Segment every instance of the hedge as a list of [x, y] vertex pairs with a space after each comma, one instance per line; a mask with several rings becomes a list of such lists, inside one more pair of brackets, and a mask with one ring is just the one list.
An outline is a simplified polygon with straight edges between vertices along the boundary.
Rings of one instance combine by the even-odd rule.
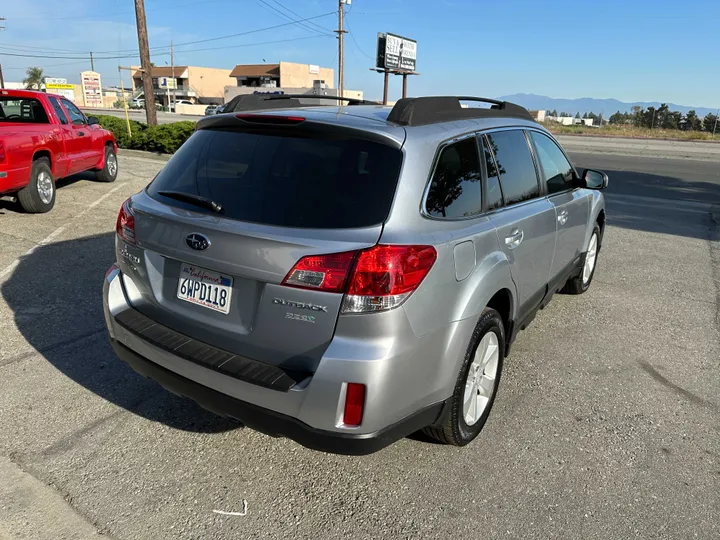
[[101, 114], [98, 118], [102, 127], [114, 133], [119, 148], [133, 149], [172, 154], [191, 136], [195, 129], [195, 123], [191, 121], [183, 121], [155, 126], [151, 126], [134, 120], [130, 120], [132, 136], [128, 136], [126, 119]]

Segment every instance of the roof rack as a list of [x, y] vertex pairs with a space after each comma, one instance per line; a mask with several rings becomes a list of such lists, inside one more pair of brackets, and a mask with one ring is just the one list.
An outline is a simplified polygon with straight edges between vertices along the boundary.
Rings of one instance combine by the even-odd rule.
[[[534, 120], [527, 109], [510, 102], [478, 97], [454, 96], [433, 96], [429, 97], [402, 98], [395, 104], [386, 121], [405, 126], [417, 126], [457, 120], [480, 118], [505, 117], [513, 117], [528, 120]], [[492, 104], [491, 108], [463, 108], [459, 102], [468, 101], [488, 103]]]
[[320, 103], [302, 103], [299, 99], [310, 100], [322, 100], [341, 101], [346, 102], [350, 105], [356, 105], [369, 104], [378, 105], [377, 102], [363, 100], [352, 98], [325, 95], [303, 94], [246, 94], [235, 96], [225, 107], [222, 112], [234, 112], [260, 110], [287, 108], [298, 108], [320, 106]]

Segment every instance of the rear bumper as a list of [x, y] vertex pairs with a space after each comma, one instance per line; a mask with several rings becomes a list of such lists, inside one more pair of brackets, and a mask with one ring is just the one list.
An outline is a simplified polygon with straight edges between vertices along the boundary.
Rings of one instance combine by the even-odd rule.
[[[387, 330], [393, 337], [372, 338], [365, 327], [358, 336], [353, 336], [347, 328], [349, 321], [339, 322], [336, 334], [314, 373], [300, 374], [238, 356], [192, 339], [139, 314], [132, 306], [132, 280], [113, 266], [106, 276], [103, 293], [105, 318], [112, 344], [118, 356], [140, 373], [156, 381], [174, 393], [191, 398], [205, 408], [223, 416], [232, 417], [257, 430], [275, 436], [285, 436], [313, 449], [344, 454], [369, 454], [426, 426], [434, 425], [441, 420], [445, 402], [452, 393], [457, 368], [437, 359], [461, 357], [459, 351], [464, 350], [475, 323], [454, 323], [438, 332], [417, 338], [397, 320], [405, 316], [400, 311], [391, 315], [396, 324]], [[342, 423], [345, 386], [349, 381], [365, 384], [367, 391], [362, 424], [356, 428]], [[390, 319], [376, 319], [376, 324], [386, 324]], [[220, 365], [224, 354], [233, 358]], [[361, 324], [368, 324], [370, 319], [360, 319]], [[224, 369], [236, 360], [241, 363]]]
[[374, 433], [364, 434], [339, 433], [316, 429], [294, 418], [245, 402], [192, 381], [160, 366], [134, 352], [116, 340], [110, 339], [111, 344], [117, 356], [127, 363], [138, 373], [157, 382], [173, 393], [192, 399], [204, 408], [218, 415], [234, 418], [251, 428], [269, 435], [287, 437], [311, 449], [327, 452], [349, 455], [363, 455], [375, 452], [412, 433], [435, 422], [443, 409], [444, 403], [440, 402], [424, 409], [399, 422]]

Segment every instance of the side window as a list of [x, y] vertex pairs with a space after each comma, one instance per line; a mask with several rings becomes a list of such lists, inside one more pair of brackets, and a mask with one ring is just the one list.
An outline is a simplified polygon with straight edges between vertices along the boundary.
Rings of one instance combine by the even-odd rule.
[[58, 100], [53, 97], [49, 97], [50, 102], [53, 108], [55, 113], [58, 117], [59, 121], [63, 124], [68, 124], [68, 119], [65, 113]]
[[500, 185], [499, 174], [495, 160], [488, 141], [485, 136], [481, 136], [481, 140], [487, 173], [487, 184], [486, 197], [488, 210], [501, 208], [504, 204], [502, 190]]
[[530, 134], [537, 149], [537, 153], [540, 164], [545, 176], [549, 193], [551, 194], [567, 190], [573, 188], [573, 168], [555, 142], [545, 135], [531, 131]]
[[62, 98], [62, 102], [70, 118], [71, 123], [74, 125], [81, 125], [86, 124], [86, 119], [82, 112], [72, 103], [68, 100]]
[[476, 138], [470, 137], [448, 146], [443, 149], [434, 172], [426, 203], [426, 210], [429, 215], [440, 218], [456, 218], [472, 216], [481, 213], [481, 177]]
[[494, 154], [506, 206], [534, 198], [539, 196], [539, 189], [535, 167], [528, 143], [523, 131], [515, 130], [513, 131], [504, 131], [492, 133], [487, 135], [488, 142]]

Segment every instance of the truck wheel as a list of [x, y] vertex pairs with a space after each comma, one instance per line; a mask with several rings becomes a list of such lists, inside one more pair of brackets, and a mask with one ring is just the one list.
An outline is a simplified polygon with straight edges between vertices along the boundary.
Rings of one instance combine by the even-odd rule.
[[428, 427], [423, 430], [427, 435], [443, 443], [462, 447], [477, 437], [489, 416], [498, 388], [504, 359], [505, 341], [504, 325], [500, 314], [494, 309], [486, 308], [481, 315], [471, 339], [467, 353], [458, 377], [450, 404], [450, 414], [443, 427]]
[[98, 181], [105, 182], [113, 182], [116, 180], [118, 172], [118, 166], [117, 157], [112, 146], [105, 146], [105, 154], [104, 165], [102, 169], [96, 171], [96, 177]]
[[49, 160], [46, 158], [40, 158], [34, 161], [31, 169], [30, 180], [27, 186], [18, 192], [17, 196], [20, 204], [24, 211], [31, 213], [45, 213], [52, 209], [55, 203], [56, 195], [55, 185]]
[[599, 248], [600, 232], [599, 226], [595, 224], [588, 246], [583, 267], [579, 275], [568, 280], [560, 292], [564, 294], [582, 294], [588, 290], [593, 278], [597, 260], [597, 256]]

